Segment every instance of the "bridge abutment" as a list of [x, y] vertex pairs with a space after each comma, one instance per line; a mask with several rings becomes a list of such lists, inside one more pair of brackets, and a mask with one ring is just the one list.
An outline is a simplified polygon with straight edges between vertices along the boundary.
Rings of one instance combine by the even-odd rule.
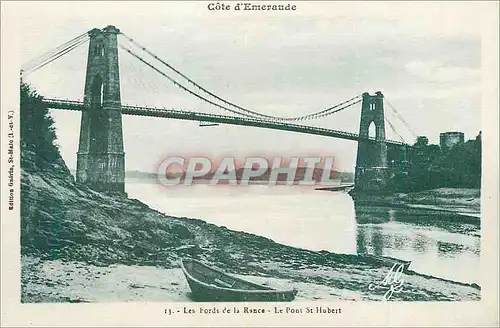
[[117, 42], [117, 35], [121, 32], [113, 26], [108, 26], [103, 29], [94, 29], [89, 32], [90, 38], [84, 96], [84, 109], [82, 113], [79, 146], [77, 157], [77, 171], [76, 175], [77, 181], [84, 184], [97, 191], [120, 193], [125, 193], [124, 183], [125, 177], [125, 158], [123, 142], [120, 84]]

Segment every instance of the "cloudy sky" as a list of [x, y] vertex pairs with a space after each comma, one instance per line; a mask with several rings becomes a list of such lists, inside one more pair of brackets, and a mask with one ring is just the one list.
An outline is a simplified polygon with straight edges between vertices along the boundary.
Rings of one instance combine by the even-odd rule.
[[[198, 83], [217, 94], [238, 104], [267, 114], [286, 116], [307, 114], [329, 107], [361, 93], [381, 91], [417, 134], [428, 136], [431, 142], [438, 143], [440, 131], [463, 131], [467, 138], [474, 138], [480, 129], [481, 99], [481, 28], [477, 5], [465, 2], [447, 3], [421, 2], [417, 3], [297, 2], [296, 12], [212, 12], [207, 9], [208, 2], [192, 2], [159, 2], [123, 3], [65, 2], [17, 4], [20, 53], [19, 60], [24, 63], [92, 28], [114, 25]], [[155, 171], [157, 164], [167, 156], [198, 154], [213, 156], [306, 156], [312, 154], [336, 156], [338, 169], [353, 171], [357, 146], [355, 142], [324, 137], [246, 127], [226, 126], [200, 128], [196, 122], [124, 116], [126, 164], [129, 170]], [[127, 53], [120, 51], [122, 103], [186, 109], [214, 113], [224, 113], [200, 101], [179, 89]], [[82, 99], [88, 43], [26, 78], [44, 96], [74, 99]], [[64, 158], [70, 167], [75, 167], [81, 113], [54, 111], [60, 147]], [[359, 125], [360, 105], [343, 112], [308, 124], [356, 132]], [[413, 143], [414, 137], [397, 118], [386, 102], [386, 115], [406, 141]], [[397, 139], [396, 135], [386, 126], [387, 138]], [[120, 36], [123, 45], [129, 44]]]

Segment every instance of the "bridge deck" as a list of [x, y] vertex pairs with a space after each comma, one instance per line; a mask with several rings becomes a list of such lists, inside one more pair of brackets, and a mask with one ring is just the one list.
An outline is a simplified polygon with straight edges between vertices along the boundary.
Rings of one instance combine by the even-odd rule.
[[[165, 109], [126, 105], [122, 105], [122, 114], [129, 115], [155, 117], [178, 119], [205, 122], [221, 123], [234, 125], [249, 126], [288, 131], [339, 138], [349, 140], [357, 141], [361, 139], [358, 134], [337, 130], [328, 129], [303, 125], [279, 122], [255, 118], [249, 118], [196, 112], [180, 110]], [[45, 98], [44, 101], [48, 108], [55, 109], [81, 111], [84, 109], [83, 103], [78, 101]], [[385, 140], [388, 145], [406, 145], [401, 141]], [[372, 137], [370, 140], [375, 141]]]

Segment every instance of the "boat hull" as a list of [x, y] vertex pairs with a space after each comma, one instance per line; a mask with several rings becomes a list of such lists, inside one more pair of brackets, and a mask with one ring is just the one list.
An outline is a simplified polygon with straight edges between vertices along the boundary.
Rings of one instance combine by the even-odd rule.
[[197, 284], [188, 280], [188, 283], [192, 291], [191, 298], [196, 301], [215, 302], [274, 302], [293, 301], [295, 297], [292, 291], [286, 292], [281, 292], [277, 291], [271, 293], [267, 292], [258, 292], [246, 293], [237, 291], [225, 290], [222, 291]]
[[286, 290], [282, 291], [273, 289], [266, 286], [262, 286], [240, 279], [232, 277], [216, 269], [211, 268], [196, 261], [196, 265], [202, 265], [221, 277], [223, 275], [224, 279], [240, 283], [238, 284], [248, 286], [249, 290], [226, 288], [214, 285], [206, 281], [202, 281], [198, 276], [197, 280], [189, 271], [183, 259], [182, 268], [191, 290], [191, 297], [193, 301], [210, 302], [289, 302], [294, 300], [297, 290]]

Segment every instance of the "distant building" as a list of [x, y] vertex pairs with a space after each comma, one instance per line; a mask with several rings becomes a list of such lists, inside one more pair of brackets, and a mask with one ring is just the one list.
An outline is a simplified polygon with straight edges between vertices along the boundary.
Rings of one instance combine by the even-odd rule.
[[427, 146], [429, 141], [427, 137], [425, 136], [418, 136], [416, 142], [415, 146]]
[[460, 132], [447, 132], [443, 133], [440, 133], [440, 145], [441, 149], [443, 152], [447, 152], [456, 145], [465, 143], [464, 142], [464, 133]]

